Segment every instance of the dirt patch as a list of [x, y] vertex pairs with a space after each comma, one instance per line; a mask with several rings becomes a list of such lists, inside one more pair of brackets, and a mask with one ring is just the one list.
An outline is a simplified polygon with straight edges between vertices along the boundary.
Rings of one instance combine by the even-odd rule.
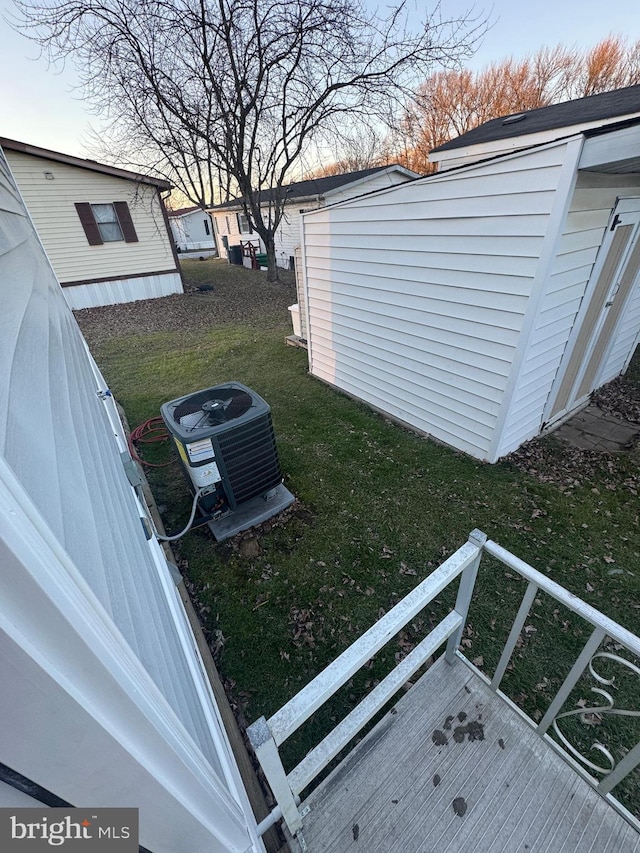
[[[282, 269], [279, 282], [268, 282], [265, 273], [232, 266], [220, 260], [186, 261], [182, 265], [186, 293], [159, 298], [75, 311], [75, 316], [90, 347], [98, 347], [113, 337], [167, 331], [181, 331], [192, 333], [200, 329], [236, 323], [263, 327], [288, 323], [289, 317], [288, 306], [296, 301], [295, 279], [292, 273]], [[197, 288], [212, 288], [202, 291]]]

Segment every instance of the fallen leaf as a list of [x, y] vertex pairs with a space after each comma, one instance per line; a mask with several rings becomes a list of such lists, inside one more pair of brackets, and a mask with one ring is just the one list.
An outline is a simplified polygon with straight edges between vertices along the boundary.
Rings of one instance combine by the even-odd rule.
[[484, 660], [482, 656], [478, 656], [472, 660], [473, 665], [480, 668], [484, 666]]

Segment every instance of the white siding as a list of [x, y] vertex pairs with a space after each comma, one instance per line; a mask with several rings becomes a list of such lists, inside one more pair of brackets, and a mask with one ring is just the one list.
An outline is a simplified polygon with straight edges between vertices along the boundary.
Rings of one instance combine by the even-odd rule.
[[317, 203], [309, 203], [298, 202], [285, 206], [283, 217], [275, 236], [275, 249], [278, 266], [288, 269], [290, 268], [290, 258], [295, 256], [295, 251], [300, 245], [301, 240], [300, 231], [301, 210], [308, 211], [318, 207]]
[[[7, 151], [6, 156], [49, 259], [60, 282], [84, 282], [115, 277], [129, 278], [134, 276], [175, 270], [176, 266], [156, 187], [14, 151]], [[138, 239], [136, 243], [114, 242], [96, 246], [89, 245], [75, 208], [75, 203], [108, 203], [121, 200], [128, 204]], [[44, 172], [53, 173], [54, 180], [46, 180]]]
[[[301, 213], [354, 198], [376, 190], [388, 188], [406, 182], [410, 178], [396, 169], [390, 169], [390, 171], [364, 178], [327, 193], [325, 197], [295, 199], [290, 203], [285, 205], [283, 217], [275, 234], [275, 251], [277, 265], [286, 269], [290, 269], [290, 259], [295, 256], [295, 251], [301, 241]], [[236, 212], [228, 211], [213, 214], [219, 234], [228, 236], [230, 245], [249, 238], [254, 242], [260, 242], [257, 234], [239, 235]], [[264, 207], [264, 217], [268, 217], [268, 208]]]
[[364, 194], [399, 185], [411, 180], [411, 177], [395, 169], [388, 169], [390, 170], [380, 172], [334, 190], [326, 194], [325, 201], [326, 205], [331, 205], [360, 196]]
[[[87, 607], [99, 614], [116, 644], [123, 644], [121, 680], [128, 680], [134, 663], [144, 675], [138, 690], [121, 700], [132, 708], [152, 694], [153, 705], [193, 766], [176, 768], [175, 790], [180, 791], [185, 773], [202, 792], [215, 789], [218, 803], [226, 803], [219, 819], [229, 826], [242, 815], [234, 767], [222, 728], [174, 583], [156, 540], [147, 541], [141, 521], [142, 507], [125, 474], [120, 454], [127, 447], [111, 396], [101, 399], [97, 392], [104, 386], [0, 155], [0, 281], [3, 315], [0, 349], [0, 483], [4, 514], [10, 494], [23, 496], [8, 529], [16, 531], [16, 545], [0, 535], [3, 575], [10, 588], [0, 590], [2, 603], [18, 592], [15, 578], [28, 583], [16, 551], [29, 541], [35, 560], [43, 558], [43, 536], [56, 556], [49, 571], [68, 572], [53, 588], [87, 601]], [[73, 737], [78, 746], [78, 766], [84, 762], [81, 752], [93, 761], [95, 743], [81, 746], [90, 729], [67, 732], [65, 718], [30, 733], [29, 724], [40, 714], [49, 714], [45, 694], [35, 703], [29, 699], [36, 689], [36, 657], [81, 653], [89, 640], [74, 621], [75, 642], [63, 637], [61, 621], [74, 617], [55, 615], [59, 627], [46, 648], [33, 649], [33, 679], [25, 670], [23, 718], [17, 715], [18, 730], [9, 729], [4, 715], [1, 755], [38, 762], [37, 748], [30, 744], [47, 737], [53, 751]], [[71, 803], [84, 803], [87, 789], [102, 791], [101, 805], [135, 804], [137, 792], [120, 772], [116, 786], [107, 791], [99, 762], [94, 764], [92, 779], [75, 768], [74, 751], [70, 749], [58, 776], [54, 765], [31, 777]], [[77, 671], [78, 682], [62, 700], [63, 686], [51, 687], [51, 706], [77, 706], [80, 683], [93, 676], [89, 669]], [[13, 655], [11, 644], [1, 641], [3, 674], [19, 681], [23, 665]], [[151, 829], [154, 851], [194, 850], [187, 840], [176, 846]], [[144, 753], [148, 742], [135, 743], [134, 721], [121, 750]], [[111, 687], [105, 682], [95, 693], [95, 709], [108, 705]], [[193, 818], [193, 837], [203, 843], [199, 818]], [[0, 612], [0, 640], [12, 628]], [[44, 634], [47, 627], [35, 609], [29, 614]], [[166, 784], [166, 778], [149, 781], [150, 791]], [[210, 835], [211, 849], [243, 849], [247, 847], [216, 847]], [[155, 823], [160, 825], [170, 818], [157, 814]], [[57, 678], [56, 664], [51, 662], [51, 680]], [[21, 698], [10, 692], [13, 707]], [[147, 826], [154, 823], [150, 813], [146, 813]], [[114, 691], [113, 708], [121, 701]], [[37, 643], [35, 628], [29, 642]], [[44, 584], [49, 568], [40, 576]], [[247, 837], [244, 828], [235, 835]]]
[[255, 245], [260, 245], [260, 251], [264, 251], [264, 248], [257, 233], [240, 233], [236, 211], [212, 212], [212, 217], [214, 221], [217, 233], [219, 236], [219, 242], [221, 257], [226, 258], [228, 254], [225, 249], [223, 244], [222, 237], [227, 237], [229, 246], [238, 245], [242, 242], [245, 243], [250, 241]]
[[[169, 216], [169, 222], [176, 245], [180, 251], [215, 249], [215, 242], [212, 235], [213, 223], [209, 214], [201, 210], [197, 210], [180, 216]], [[210, 231], [207, 233], [207, 226]]]
[[531, 152], [420, 180], [303, 217], [305, 262], [309, 313], [310, 367], [313, 374], [451, 445], [480, 458], [487, 459], [555, 197], [565, 146], [552, 145]]
[[160, 297], [183, 292], [182, 280], [178, 272], [155, 275], [141, 276], [133, 278], [64, 287], [63, 292], [69, 307], [75, 310], [119, 303], [123, 303]]
[[[498, 456], [504, 455], [539, 433], [542, 427], [544, 409], [578, 313], [612, 211], [619, 196], [639, 194], [640, 178], [633, 176], [600, 175], [582, 171], [578, 176], [556, 257], [551, 266], [533, 330], [506, 421]], [[611, 354], [607, 377], [611, 378], [621, 371], [638, 330], [640, 319], [640, 293], [637, 292], [624, 316], [621, 329]]]

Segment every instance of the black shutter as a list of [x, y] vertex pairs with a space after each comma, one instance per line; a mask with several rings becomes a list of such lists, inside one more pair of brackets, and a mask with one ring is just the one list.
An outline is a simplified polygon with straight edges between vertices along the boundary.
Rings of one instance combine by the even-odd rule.
[[138, 242], [138, 240], [127, 203], [122, 201], [117, 201], [113, 203], [123, 234], [126, 243]]
[[92, 245], [102, 245], [103, 242], [89, 203], [75, 203], [75, 207], [82, 225], [89, 244]]

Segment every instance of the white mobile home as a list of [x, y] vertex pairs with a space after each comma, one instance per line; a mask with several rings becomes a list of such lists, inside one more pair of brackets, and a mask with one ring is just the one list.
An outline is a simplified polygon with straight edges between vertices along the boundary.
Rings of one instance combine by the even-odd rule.
[[18, 187], [70, 307], [77, 309], [158, 297], [183, 292], [182, 280], [161, 194], [171, 188], [166, 181], [3, 138], [0, 142]]
[[[640, 326], [640, 124], [638, 118], [583, 130], [562, 127], [564, 104], [546, 108], [556, 123], [556, 139], [512, 153], [498, 155], [303, 216], [303, 276], [306, 291], [310, 371], [315, 375], [407, 424], [480, 459], [493, 462], [582, 406], [593, 390], [625, 370], [638, 341]], [[626, 114], [640, 107], [640, 86], [626, 92]], [[501, 126], [503, 135], [515, 133], [526, 121]]]
[[125, 434], [114, 403], [73, 318], [4, 159], [0, 151], [0, 287], [3, 311], [0, 343], [0, 599], [0, 806], [70, 804], [77, 807], [127, 807], [140, 809], [140, 844], [153, 853], [192, 853], [196, 851], [264, 851], [247, 796], [180, 594], [181, 577], [169, 564], [149, 524], [149, 514], [132, 470]]
[[[283, 188], [286, 195], [284, 214], [275, 236], [275, 252], [278, 266], [287, 269], [294, 269], [295, 249], [300, 245], [300, 218], [303, 213], [376, 190], [397, 185], [417, 176], [414, 172], [396, 164], [336, 175], [309, 179], [291, 184]], [[214, 220], [222, 257], [228, 257], [230, 246], [250, 242], [256, 246], [258, 252], [264, 252], [265, 248], [246, 215], [241, 198], [213, 207], [210, 212]], [[273, 189], [261, 192], [261, 206], [264, 218], [268, 221], [269, 211], [275, 197]]]
[[209, 214], [196, 206], [173, 210], [168, 210], [169, 223], [176, 246], [179, 252], [199, 251], [211, 251], [217, 249], [213, 233], [213, 223]]

